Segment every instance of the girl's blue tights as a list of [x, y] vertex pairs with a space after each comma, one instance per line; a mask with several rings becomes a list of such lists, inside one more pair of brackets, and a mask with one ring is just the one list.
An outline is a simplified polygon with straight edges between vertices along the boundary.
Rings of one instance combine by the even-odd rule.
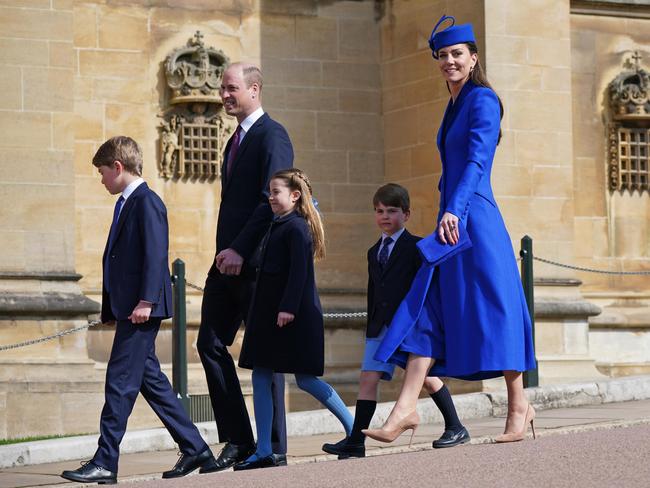
[[[257, 451], [246, 461], [250, 461], [272, 455], [271, 439], [273, 408], [271, 389], [273, 370], [265, 368], [254, 368], [252, 374], [253, 392], [257, 437]], [[353, 422], [352, 416], [335, 390], [327, 383], [312, 375], [296, 374], [295, 376], [298, 387], [302, 390], [310, 394], [319, 401], [336, 416], [338, 420], [342, 423], [347, 436], [351, 433]]]

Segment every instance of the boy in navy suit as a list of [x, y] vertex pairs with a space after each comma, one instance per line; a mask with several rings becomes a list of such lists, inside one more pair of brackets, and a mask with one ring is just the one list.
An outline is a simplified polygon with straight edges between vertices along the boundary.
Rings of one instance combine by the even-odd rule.
[[[365, 436], [361, 431], [368, 428], [376, 408], [379, 380], [391, 381], [395, 365], [375, 360], [374, 356], [397, 309], [410, 287], [421, 261], [416, 244], [421, 238], [410, 234], [404, 227], [410, 216], [410, 199], [406, 188], [393, 183], [388, 183], [378, 189], [373, 198], [376, 223], [382, 233], [380, 240], [368, 250], [367, 326], [364, 357], [361, 369], [359, 392], [356, 407], [354, 425], [350, 436], [334, 444], [327, 443], [322, 446], [325, 452], [338, 455], [340, 459], [352, 457], [365, 457]], [[433, 442], [433, 448], [451, 447], [470, 441], [470, 436], [458, 418], [450, 393], [442, 381], [436, 377], [427, 377], [424, 386], [440, 410], [445, 421], [445, 430], [441, 438]]]
[[149, 188], [142, 178], [142, 153], [136, 142], [129, 137], [119, 136], [110, 139], [100, 146], [92, 161], [100, 174], [102, 183], [112, 195], [122, 194], [117, 200], [103, 258], [103, 288], [101, 322], [116, 325], [116, 332], [106, 374], [105, 402], [101, 415], [98, 448], [92, 460], [76, 470], [62, 472], [62, 477], [71, 481], [116, 484], [120, 443], [125, 432], [128, 419], [139, 391], [163, 423], [179, 446], [181, 456], [174, 467], [163, 474], [163, 478], [179, 477], [207, 464], [214, 463], [213, 455], [177, 398], [155, 355], [155, 339], [162, 320], [171, 316], [171, 285], [168, 264], [168, 228], [166, 208], [161, 199]]

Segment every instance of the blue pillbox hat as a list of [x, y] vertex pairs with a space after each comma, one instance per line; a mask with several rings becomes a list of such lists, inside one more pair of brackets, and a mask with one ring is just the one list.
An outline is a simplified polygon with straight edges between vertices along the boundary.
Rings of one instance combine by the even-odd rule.
[[[434, 28], [429, 39], [429, 45], [432, 51], [432, 56], [436, 59], [438, 59], [437, 51], [442, 48], [457, 44], [469, 42], [476, 43], [475, 38], [471, 24], [455, 25], [455, 17], [443, 15]], [[437, 32], [440, 25], [447, 20], [451, 20], [451, 26]]]

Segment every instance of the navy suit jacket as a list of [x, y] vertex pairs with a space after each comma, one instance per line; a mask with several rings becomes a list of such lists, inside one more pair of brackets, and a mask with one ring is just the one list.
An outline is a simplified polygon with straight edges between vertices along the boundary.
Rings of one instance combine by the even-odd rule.
[[172, 314], [171, 293], [171, 283], [168, 262], [168, 229], [167, 214], [164, 202], [143, 182], [127, 199], [121, 211], [114, 240], [110, 250], [107, 242], [102, 263], [110, 259], [109, 272], [110, 295], [103, 285], [103, 293], [101, 317], [102, 322], [117, 320], [126, 320], [141, 299], [153, 303], [151, 317], [169, 318]]
[[366, 336], [370, 338], [378, 336], [382, 328], [389, 325], [399, 305], [409, 290], [416, 274], [421, 265], [421, 259], [416, 244], [422, 238], [412, 235], [405, 229], [394, 245], [388, 260], [383, 269], [376, 258], [381, 244], [381, 239], [368, 250], [368, 271], [369, 277], [367, 295], [368, 304], [367, 309], [368, 314]]
[[227, 142], [221, 176], [222, 187], [220, 208], [217, 226], [216, 247], [217, 253], [227, 248], [232, 248], [246, 260], [250, 258], [267, 230], [273, 216], [268, 200], [269, 192], [268, 188], [270, 177], [279, 170], [292, 167], [294, 155], [290, 139], [284, 127], [264, 113], [253, 125], [246, 134], [237, 152], [230, 178], [226, 177], [225, 163], [227, 159], [232, 139]]

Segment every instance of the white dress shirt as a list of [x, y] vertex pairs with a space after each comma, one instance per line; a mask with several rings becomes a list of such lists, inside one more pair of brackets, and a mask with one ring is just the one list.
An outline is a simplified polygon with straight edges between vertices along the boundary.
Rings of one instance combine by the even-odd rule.
[[120, 215], [123, 208], [127, 200], [132, 193], [145, 181], [140, 177], [130, 183], [123, 191], [121, 195], [124, 200], [120, 208], [118, 216]]
[[240, 146], [246, 134], [257, 120], [264, 114], [264, 110], [260, 107], [244, 119], [239, 125], [241, 128], [239, 140]]

